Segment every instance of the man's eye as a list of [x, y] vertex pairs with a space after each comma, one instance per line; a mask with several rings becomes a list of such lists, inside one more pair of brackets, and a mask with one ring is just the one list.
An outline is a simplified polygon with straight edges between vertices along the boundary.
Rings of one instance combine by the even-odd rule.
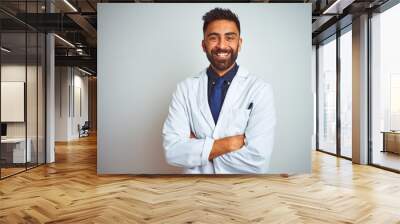
[[209, 37], [209, 40], [212, 41], [216, 41], [218, 39], [215, 37]]
[[234, 40], [234, 37], [229, 36], [226, 38], [229, 42], [230, 41]]

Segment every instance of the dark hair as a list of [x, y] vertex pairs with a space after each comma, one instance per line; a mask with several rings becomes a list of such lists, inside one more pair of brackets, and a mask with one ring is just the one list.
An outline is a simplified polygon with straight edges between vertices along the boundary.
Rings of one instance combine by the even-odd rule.
[[203, 33], [205, 33], [208, 26], [211, 22], [218, 20], [226, 20], [230, 21], [235, 22], [240, 34], [240, 23], [237, 15], [234, 13], [229, 9], [218, 8], [214, 8], [205, 14], [202, 19], [203, 19], [204, 22], [203, 27]]

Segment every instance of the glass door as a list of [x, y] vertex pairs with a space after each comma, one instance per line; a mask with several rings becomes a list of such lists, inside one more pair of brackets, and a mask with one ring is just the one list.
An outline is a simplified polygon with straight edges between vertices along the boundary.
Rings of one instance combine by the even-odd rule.
[[1, 57], [1, 108], [1, 125], [2, 129], [1, 144], [0, 148], [1, 152], [1, 176], [6, 177], [26, 170], [26, 162], [31, 162], [31, 151], [27, 150], [27, 146], [26, 135], [27, 131], [26, 112], [26, 92], [27, 64], [26, 66], [27, 55], [26, 32], [11, 32], [7, 33], [3, 32], [1, 35], [1, 44], [2, 48]]

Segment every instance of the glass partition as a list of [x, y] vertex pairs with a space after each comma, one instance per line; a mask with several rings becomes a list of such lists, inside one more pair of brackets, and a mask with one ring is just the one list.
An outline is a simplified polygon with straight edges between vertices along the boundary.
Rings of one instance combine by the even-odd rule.
[[[1, 179], [37, 166], [37, 165], [45, 163], [45, 61], [46, 57], [45, 46], [46, 43], [45, 34], [26, 23], [20, 21], [11, 14], [6, 14], [0, 11], [0, 45], [1, 49], [0, 64], [0, 88], [1, 92], [0, 105], [1, 130], [0, 159], [0, 177]], [[26, 13], [40, 13], [44, 12], [44, 1], [0, 1], [0, 7], [15, 11], [15, 17], [22, 16]]]
[[329, 39], [326, 43], [319, 45], [318, 50], [318, 109], [318, 113], [319, 118], [318, 127], [318, 146], [320, 150], [336, 154], [336, 84], [336, 40], [335, 36]]
[[340, 36], [340, 120], [341, 124], [340, 126], [341, 130], [340, 133], [341, 145], [340, 150], [341, 156], [352, 158], [352, 38], [351, 25], [349, 29]]
[[[26, 106], [27, 114], [27, 150], [32, 152], [30, 161], [27, 165], [28, 169], [38, 165], [40, 156], [39, 153], [39, 106], [40, 108], [39, 99], [39, 78], [41, 70], [40, 69], [40, 53], [40, 47], [42, 40], [39, 38], [44, 38], [43, 33], [42, 35], [35, 29], [27, 27], [27, 75], [27, 108]], [[27, 5], [24, 11], [33, 15], [34, 14], [45, 12], [45, 2], [41, 1], [26, 1]], [[39, 20], [38, 17], [33, 16], [29, 21], [32, 24], [38, 24]]]
[[2, 53], [1, 60], [1, 106], [0, 108], [1, 114], [2, 136], [0, 149], [1, 151], [1, 162], [2, 160], [1, 172], [2, 178], [26, 170], [26, 162], [30, 162], [31, 152], [26, 150], [26, 112], [25, 108], [26, 90], [26, 77], [27, 71], [26, 60], [27, 56], [26, 47], [26, 32], [19, 32], [17, 33], [1, 33], [1, 40]]
[[371, 97], [371, 119], [372, 155], [371, 153], [372, 164], [395, 170], [400, 171], [400, 65], [399, 61], [400, 43], [400, 34], [398, 31], [398, 24], [400, 24], [400, 6], [399, 4], [383, 12], [373, 16], [371, 20], [372, 50]]
[[27, 114], [27, 150], [30, 151], [30, 159], [27, 164], [27, 168], [33, 167], [37, 165], [38, 155], [37, 151], [38, 149], [38, 143], [37, 139], [38, 125], [37, 126], [38, 118], [38, 101], [37, 103], [38, 93], [37, 83], [38, 77], [38, 47], [37, 49], [38, 36], [36, 32], [28, 32], [27, 35], [27, 82], [26, 80], [27, 90], [26, 108]]

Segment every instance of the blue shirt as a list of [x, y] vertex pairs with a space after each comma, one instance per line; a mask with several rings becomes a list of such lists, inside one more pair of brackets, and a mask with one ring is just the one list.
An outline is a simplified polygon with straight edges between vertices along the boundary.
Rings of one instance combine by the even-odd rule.
[[224, 100], [229, 87], [238, 70], [239, 66], [235, 63], [234, 67], [233, 67], [222, 76], [220, 76], [209, 66], [206, 73], [207, 73], [208, 81], [208, 100], [210, 108], [211, 110], [211, 97], [214, 90], [214, 86], [217, 79], [223, 79], [224, 81], [222, 95], [222, 100], [221, 105], [223, 105]]

